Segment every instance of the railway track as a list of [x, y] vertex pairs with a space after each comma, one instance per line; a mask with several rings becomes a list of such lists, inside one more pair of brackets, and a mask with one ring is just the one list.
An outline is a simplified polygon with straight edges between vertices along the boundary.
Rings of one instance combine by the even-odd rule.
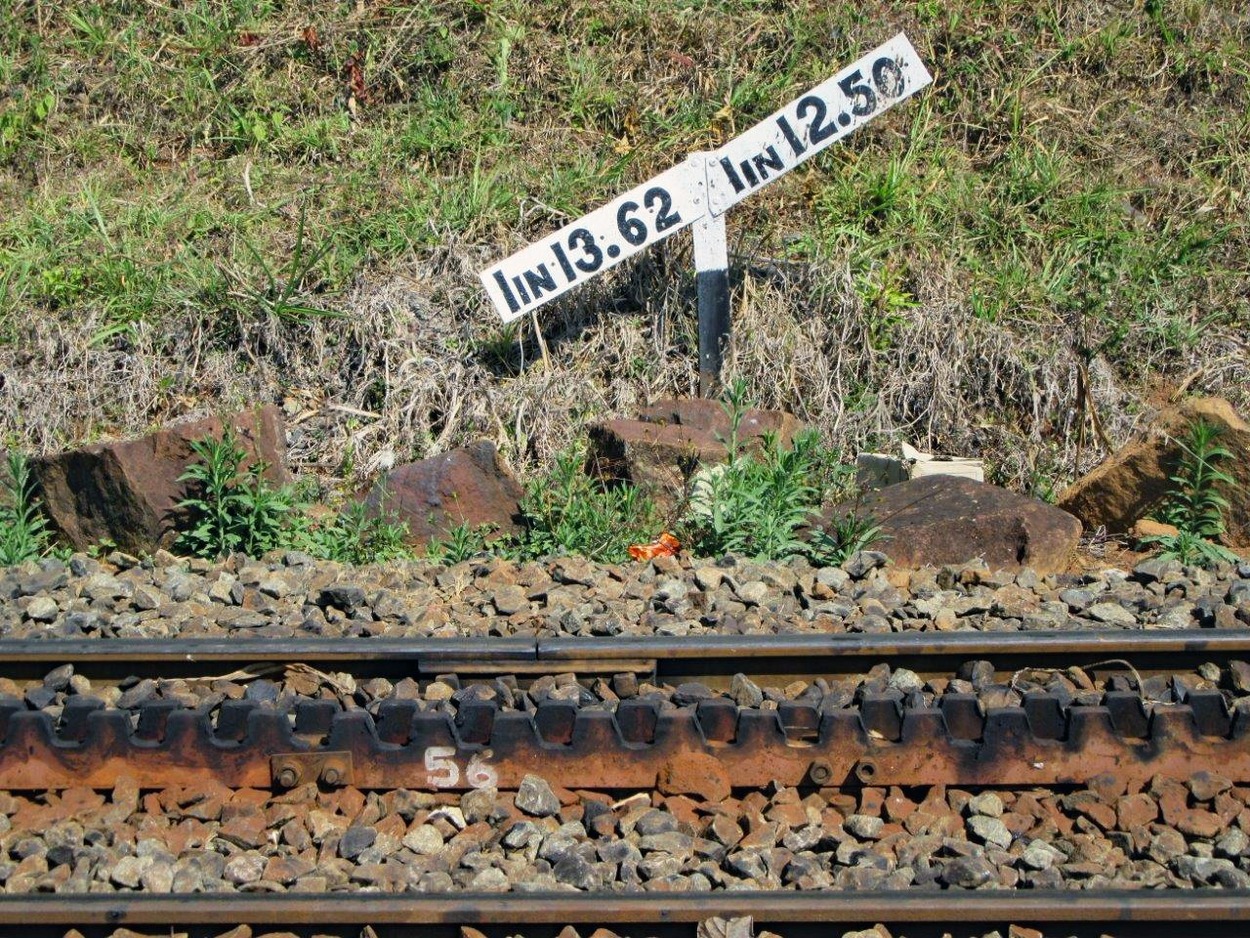
[[0, 928], [32, 938], [64, 938], [68, 926], [89, 938], [114, 934], [120, 926], [130, 935], [155, 933], [218, 936], [245, 922], [256, 934], [360, 936], [365, 926], [378, 938], [463, 938], [465, 934], [547, 936], [607, 929], [614, 935], [690, 938], [724, 935], [737, 938], [768, 932], [787, 938], [835, 935], [886, 925], [896, 938], [980, 938], [989, 934], [1129, 938], [1161, 938], [1180, 934], [1221, 938], [1244, 935], [1250, 926], [1250, 891], [1232, 890], [1180, 895], [1121, 891], [1090, 895], [1027, 893], [935, 894], [739, 893], [709, 897], [671, 896], [658, 904], [653, 896], [486, 895], [447, 897], [326, 896], [38, 897], [0, 897]]
[[[248, 935], [356, 935], [554, 936], [567, 925], [625, 936], [744, 936], [708, 928], [708, 920], [752, 918], [757, 934], [843, 936], [883, 923], [895, 938], [952, 935], [1242, 935], [1250, 928], [1250, 835], [1250, 657], [1250, 631], [1106, 631], [611, 639], [364, 640], [0, 641], [0, 822], [0, 881], [11, 895], [0, 896], [0, 935]], [[536, 775], [560, 786], [539, 806], [531, 789]], [[1224, 886], [1156, 892], [1150, 886]]]
[[[124, 776], [147, 788], [212, 779], [230, 787], [291, 788], [310, 782], [370, 789], [516, 789], [528, 774], [551, 771], [583, 788], [723, 795], [734, 787], [905, 785], [1074, 785], [1108, 773], [1137, 789], [1159, 774], [1181, 779], [1210, 766], [1235, 781], [1250, 781], [1250, 672], [1230, 663], [1250, 658], [1250, 632], [1185, 632], [1066, 632], [989, 634], [600, 639], [499, 639], [447, 641], [180, 641], [176, 646], [140, 641], [0, 641], [5, 673], [26, 679], [66, 663], [98, 680], [125, 673], [131, 686], [146, 676], [151, 693], [123, 708], [92, 694], [58, 694], [44, 682], [42, 696], [0, 696], [0, 788], [45, 790], [81, 786], [111, 788]], [[349, 671], [352, 686], [383, 679], [391, 694], [274, 693], [269, 700], [208, 693], [200, 698], [161, 693], [172, 681], [190, 687], [300, 669], [323, 676], [332, 688], [337, 668]], [[411, 694], [399, 695], [390, 679], [407, 680]]]

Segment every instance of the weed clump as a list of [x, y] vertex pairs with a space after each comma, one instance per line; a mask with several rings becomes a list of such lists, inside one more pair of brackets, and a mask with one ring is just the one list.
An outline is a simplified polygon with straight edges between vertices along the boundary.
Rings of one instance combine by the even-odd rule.
[[1218, 442], [1221, 431], [1219, 427], [1205, 420], [1197, 420], [1191, 427], [1186, 440], [1180, 442], [1183, 455], [1177, 473], [1170, 477], [1171, 486], [1160, 512], [1161, 520], [1177, 528], [1177, 534], [1152, 535], [1142, 539], [1143, 544], [1160, 547], [1159, 557], [1210, 568], [1222, 562], [1236, 562], [1237, 555], [1216, 542], [1225, 533], [1224, 512], [1230, 504], [1219, 488], [1235, 485], [1235, 479], [1220, 467], [1232, 457], [1232, 453]]
[[37, 559], [49, 553], [52, 547], [52, 535], [35, 494], [35, 485], [27, 457], [20, 452], [11, 451], [7, 459], [7, 478], [0, 479], [0, 489], [5, 497], [0, 500], [0, 566], [10, 566]]
[[276, 486], [264, 477], [266, 465], [258, 460], [243, 468], [247, 454], [230, 428], [218, 439], [207, 438], [190, 443], [198, 459], [178, 479], [190, 483], [191, 495], [178, 504], [181, 517], [175, 549], [212, 560], [239, 551], [254, 557], [276, 549], [301, 550], [318, 559], [357, 564], [376, 562], [408, 556], [406, 524], [367, 513], [365, 506], [357, 503], [329, 520], [316, 520], [308, 513], [309, 503], [293, 485]]
[[620, 483], [606, 484], [585, 473], [586, 452], [581, 445], [559, 454], [550, 476], [530, 481], [521, 508], [525, 529], [512, 550], [518, 556], [533, 557], [558, 554], [583, 556], [596, 561], [614, 563], [626, 561], [629, 546], [652, 539], [656, 531], [659, 518], [655, 503], [634, 485]]
[[782, 446], [774, 433], [766, 435], [757, 453], [747, 451], [739, 437], [740, 426], [748, 409], [746, 383], [738, 379], [726, 388], [722, 405], [729, 419], [728, 463], [707, 469], [695, 480], [687, 506], [683, 533], [692, 550], [703, 555], [739, 554], [753, 558], [772, 560], [809, 552], [809, 544], [798, 536], [831, 492], [845, 488], [845, 469], [837, 463], [836, 453], [822, 448], [816, 430], [797, 433], [788, 449]]

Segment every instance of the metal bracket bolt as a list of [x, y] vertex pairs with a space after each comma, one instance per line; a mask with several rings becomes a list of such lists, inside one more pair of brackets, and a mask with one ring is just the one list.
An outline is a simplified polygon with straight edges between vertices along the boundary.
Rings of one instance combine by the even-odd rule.
[[329, 786], [347, 785], [352, 783], [353, 776], [352, 757], [348, 750], [320, 753], [288, 753], [271, 756], [271, 776], [276, 787], [290, 788], [316, 781]]

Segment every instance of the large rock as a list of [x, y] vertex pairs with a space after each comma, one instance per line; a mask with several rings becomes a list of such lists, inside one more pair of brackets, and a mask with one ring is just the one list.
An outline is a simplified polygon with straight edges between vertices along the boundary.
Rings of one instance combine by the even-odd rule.
[[893, 485], [826, 510], [824, 520], [825, 529], [831, 529], [834, 520], [852, 512], [858, 517], [872, 516], [882, 529], [883, 539], [870, 546], [903, 567], [954, 564], [981, 557], [993, 569], [1016, 569], [1028, 566], [1040, 572], [1057, 572], [1067, 567], [1082, 531], [1080, 522], [1071, 515], [1045, 503], [994, 486], [955, 476], [928, 476]]
[[46, 512], [57, 529], [79, 550], [110, 540], [125, 552], [138, 553], [171, 546], [176, 536], [177, 504], [188, 495], [186, 484], [177, 479], [196, 458], [190, 442], [207, 438], [220, 439], [225, 427], [232, 426], [241, 447], [249, 453], [242, 467], [248, 468], [257, 458], [266, 464], [265, 476], [277, 486], [291, 481], [285, 466], [286, 440], [280, 412], [273, 406], [267, 406], [219, 418], [215, 417], [174, 426], [136, 440], [98, 444], [36, 460], [33, 467]]
[[366, 505], [371, 513], [397, 517], [408, 524], [410, 541], [419, 547], [446, 536], [451, 530], [463, 524], [476, 528], [483, 525], [493, 526], [499, 535], [519, 532], [520, 505], [524, 492], [520, 484], [500, 465], [495, 445], [485, 440], [472, 446], [397, 467], [376, 483], [366, 498]]
[[[643, 409], [636, 420], [620, 419], [603, 422], [589, 428], [591, 470], [600, 477], [631, 482], [645, 489], [664, 510], [681, 502], [687, 493], [691, 478], [700, 467], [727, 462], [731, 420], [719, 402], [705, 399], [671, 399], [660, 401]], [[740, 445], [758, 449], [767, 433], [775, 434], [781, 445], [788, 446], [803, 425], [796, 417], [781, 411], [751, 409], [744, 414], [738, 432]]]
[[1159, 412], [1146, 429], [1062, 493], [1057, 504], [1077, 517], [1091, 530], [1104, 525], [1110, 534], [1128, 533], [1135, 522], [1157, 510], [1171, 487], [1170, 477], [1178, 471], [1183, 453], [1181, 445], [1195, 422], [1203, 418], [1223, 430], [1219, 443], [1234, 455], [1220, 467], [1238, 479], [1237, 488], [1222, 491], [1231, 503], [1225, 515], [1228, 542], [1239, 546], [1250, 545], [1250, 427], [1226, 400], [1213, 397], [1188, 400]]
[[[700, 398], [677, 398], [660, 400], [640, 410], [637, 419], [649, 423], [671, 425], [708, 433], [718, 440], [728, 440], [731, 429], [730, 415], [719, 401]], [[740, 439], [748, 443], [758, 442], [766, 433], [775, 433], [783, 446], [788, 446], [797, 432], [803, 428], [802, 422], [787, 412], [752, 408], [745, 412], [739, 426]]]

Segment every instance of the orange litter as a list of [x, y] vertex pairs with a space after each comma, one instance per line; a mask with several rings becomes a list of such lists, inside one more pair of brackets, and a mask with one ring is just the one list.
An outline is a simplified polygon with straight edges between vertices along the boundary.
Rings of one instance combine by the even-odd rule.
[[663, 532], [656, 541], [645, 545], [633, 545], [628, 548], [628, 552], [632, 558], [638, 561], [647, 561], [659, 556], [671, 556], [677, 554], [681, 546], [677, 538], [667, 532]]

